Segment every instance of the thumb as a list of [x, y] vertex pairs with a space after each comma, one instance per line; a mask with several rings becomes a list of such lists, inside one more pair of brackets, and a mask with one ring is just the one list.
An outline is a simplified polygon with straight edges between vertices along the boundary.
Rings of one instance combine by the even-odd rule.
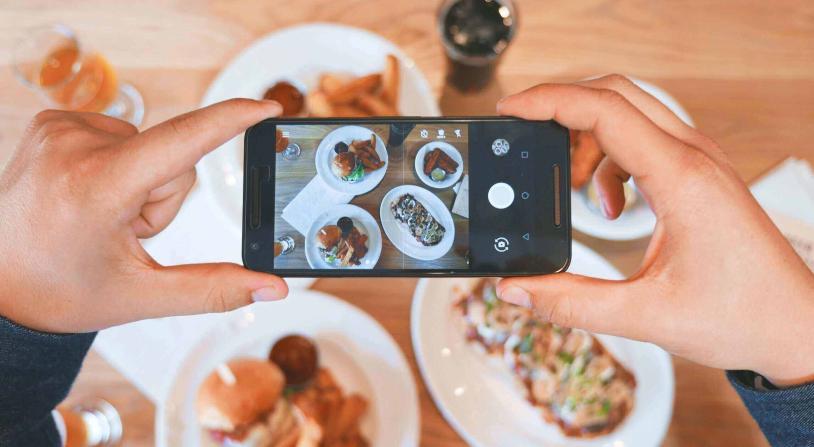
[[142, 303], [142, 308], [152, 314], [145, 318], [167, 316], [221, 312], [232, 310], [255, 302], [274, 301], [285, 298], [289, 292], [285, 280], [273, 275], [248, 270], [238, 265], [229, 263], [213, 263], [211, 264], [194, 264], [164, 267], [155, 271], [154, 278], [150, 285], [151, 292], [142, 294], [154, 300], [149, 306]]
[[640, 312], [632, 303], [635, 296], [633, 283], [628, 280], [621, 281], [605, 280], [567, 273], [536, 277], [522, 277], [502, 279], [497, 286], [497, 293], [500, 299], [518, 305], [534, 309], [538, 316], [547, 321], [564, 327], [585, 329], [589, 331], [635, 338], [639, 335], [636, 327], [636, 322], [631, 322], [630, 311]]

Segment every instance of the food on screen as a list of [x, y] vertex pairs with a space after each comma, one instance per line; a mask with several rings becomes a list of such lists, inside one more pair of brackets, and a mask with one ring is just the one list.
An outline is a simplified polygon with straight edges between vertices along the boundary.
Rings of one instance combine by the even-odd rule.
[[332, 172], [338, 177], [344, 181], [353, 183], [362, 180], [365, 174], [382, 168], [385, 164], [376, 152], [376, 138], [375, 134], [371, 134], [370, 140], [353, 140], [349, 144], [340, 141], [334, 147], [334, 151], [335, 155], [331, 165]]
[[209, 437], [219, 445], [233, 447], [284, 447], [349, 446], [360, 447], [370, 445], [360, 431], [359, 425], [367, 411], [368, 401], [358, 394], [345, 394], [327, 367], [319, 367], [317, 347], [308, 338], [296, 335], [289, 335], [278, 340], [271, 349], [268, 360], [247, 357], [235, 358], [221, 365], [206, 377], [199, 389], [196, 405], [199, 423], [207, 432]]
[[457, 171], [459, 164], [440, 148], [434, 148], [434, 149], [425, 153], [424, 162], [424, 173], [434, 181], [439, 182], [444, 180], [449, 175], [453, 174]]
[[446, 230], [436, 218], [432, 216], [425, 206], [411, 194], [404, 194], [391, 203], [390, 207], [395, 219], [403, 225], [399, 225], [404, 229], [420, 243], [424, 246], [434, 246], [440, 243], [445, 234]]
[[618, 362], [592, 334], [581, 330], [565, 328], [537, 319], [532, 310], [503, 302], [496, 297], [495, 280], [483, 279], [471, 291], [457, 292], [453, 305], [461, 314], [468, 340], [481, 346], [490, 354], [500, 358], [523, 385], [525, 395], [531, 404], [540, 409], [545, 420], [557, 424], [566, 436], [579, 437], [592, 437], [611, 432], [631, 413], [634, 403], [636, 381], [631, 372]]
[[368, 248], [367, 246], [368, 236], [360, 232], [351, 218], [347, 217], [342, 217], [338, 220], [336, 225], [327, 225], [321, 228], [317, 233], [317, 246], [321, 255], [325, 262], [333, 266], [344, 267], [355, 266], [361, 264], [361, 259], [367, 254]]

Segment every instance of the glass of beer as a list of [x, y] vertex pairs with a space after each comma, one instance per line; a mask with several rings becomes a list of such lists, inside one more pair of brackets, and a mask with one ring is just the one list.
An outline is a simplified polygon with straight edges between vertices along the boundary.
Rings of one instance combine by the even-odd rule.
[[283, 235], [275, 241], [274, 246], [274, 257], [290, 254], [294, 250], [296, 245], [294, 239], [287, 235]]
[[95, 399], [84, 404], [69, 408], [61, 405], [54, 412], [54, 417], [65, 447], [90, 447], [115, 446], [121, 441], [123, 432], [121, 419], [117, 410], [107, 401], [100, 399]]
[[102, 55], [82, 47], [74, 31], [66, 26], [58, 24], [31, 30], [14, 48], [12, 64], [16, 76], [25, 85], [40, 94], [50, 107], [73, 111], [98, 112], [127, 121], [137, 126], [141, 123], [144, 112], [144, 104], [140, 93], [131, 84], [120, 82], [114, 69]]
[[517, 25], [517, 12], [511, 0], [445, 0], [440, 9], [438, 19], [438, 26], [448, 63], [447, 82], [462, 92], [473, 92], [484, 89], [493, 77], [499, 59], [506, 49], [514, 36]]

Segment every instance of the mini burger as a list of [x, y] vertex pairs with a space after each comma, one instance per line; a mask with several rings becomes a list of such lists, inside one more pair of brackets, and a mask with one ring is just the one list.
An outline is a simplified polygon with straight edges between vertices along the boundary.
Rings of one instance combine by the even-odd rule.
[[207, 377], [198, 390], [197, 403], [197, 411], [199, 423], [219, 445], [229, 447], [302, 447], [318, 445], [322, 433], [315, 433], [303, 419], [301, 412], [283, 397], [285, 378], [279, 367], [269, 361], [247, 358], [238, 358], [220, 366]]
[[331, 167], [335, 175], [348, 182], [355, 182], [361, 180], [364, 175], [364, 166], [353, 153], [348, 151], [346, 152], [338, 153], [334, 158]]

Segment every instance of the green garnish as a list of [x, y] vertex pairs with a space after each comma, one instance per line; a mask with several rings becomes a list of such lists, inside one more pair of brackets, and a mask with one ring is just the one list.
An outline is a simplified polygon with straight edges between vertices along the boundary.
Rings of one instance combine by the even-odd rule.
[[609, 414], [611, 408], [611, 404], [609, 400], [605, 399], [602, 403], [602, 407], [600, 409], [598, 413], [601, 416], [605, 416]]
[[564, 363], [569, 364], [573, 362], [574, 361], [574, 357], [572, 354], [562, 351], [557, 354], [557, 357]]
[[364, 167], [361, 163], [357, 163], [353, 171], [347, 176], [343, 177], [343, 181], [344, 180], [351, 182], [355, 182], [361, 179], [364, 175]]
[[531, 351], [533, 347], [533, 338], [531, 333], [528, 333], [523, 339], [520, 344], [518, 349], [520, 353], [527, 353]]
[[495, 306], [495, 302], [493, 301], [485, 301], [485, 313], [488, 314], [493, 310]]

